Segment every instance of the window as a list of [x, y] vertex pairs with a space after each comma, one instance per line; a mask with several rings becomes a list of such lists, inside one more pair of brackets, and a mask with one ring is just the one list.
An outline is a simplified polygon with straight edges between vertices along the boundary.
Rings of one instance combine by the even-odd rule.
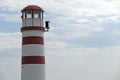
[[39, 11], [38, 10], [34, 10], [34, 18], [39, 18]]
[[27, 18], [31, 18], [32, 16], [32, 12], [33, 11], [30, 10], [26, 11], [27, 17]]

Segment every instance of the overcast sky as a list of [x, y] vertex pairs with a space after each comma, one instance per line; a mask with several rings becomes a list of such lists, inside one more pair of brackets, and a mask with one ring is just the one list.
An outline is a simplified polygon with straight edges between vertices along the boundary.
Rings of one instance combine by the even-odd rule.
[[44, 16], [44, 20], [49, 20], [51, 28], [50, 31], [45, 33], [45, 43], [46, 65], [46, 74], [47, 80], [120, 80], [120, 1], [118, 0], [0, 0], [0, 69], [0, 80], [21, 80], [21, 38], [22, 40], [20, 31], [21, 25], [21, 9], [28, 5], [36, 5], [41, 6], [44, 10], [45, 11]]

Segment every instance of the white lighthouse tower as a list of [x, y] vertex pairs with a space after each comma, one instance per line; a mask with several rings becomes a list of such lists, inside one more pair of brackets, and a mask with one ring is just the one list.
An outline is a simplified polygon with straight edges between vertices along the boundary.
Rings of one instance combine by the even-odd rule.
[[[48, 25], [48, 21], [46, 21], [46, 27], [47, 28], [43, 27], [43, 12], [44, 12], [42, 8], [38, 6], [34, 5], [30, 5], [26, 7], [22, 10], [22, 17], [21, 15], [22, 21], [22, 26], [21, 30], [22, 34], [22, 67], [21, 80], [45, 80], [45, 63], [44, 46], [44, 35], [43, 37], [44, 32], [48, 30], [49, 29]], [[48, 28], [47, 29], [47, 30], [44, 29]]]

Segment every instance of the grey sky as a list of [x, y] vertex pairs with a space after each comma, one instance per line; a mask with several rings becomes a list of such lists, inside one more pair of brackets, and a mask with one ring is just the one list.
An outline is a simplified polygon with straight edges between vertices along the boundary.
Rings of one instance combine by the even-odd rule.
[[73, 0], [75, 1], [67, 0], [32, 0], [1, 0], [0, 3], [0, 38], [0, 68], [1, 66], [0, 75], [0, 80], [20, 80], [21, 70], [21, 35], [20, 31], [21, 23], [21, 17], [20, 19], [21, 13], [21, 9], [30, 4], [35, 4], [40, 6], [45, 10], [45, 14], [44, 18], [45, 20], [49, 20], [51, 21], [50, 26], [51, 26], [51, 30], [47, 33], [45, 33], [45, 43], [46, 65], [46, 76], [47, 80], [102, 80], [119, 80], [120, 70], [120, 43], [119, 39], [120, 31], [119, 33], [120, 27], [120, 7], [119, 5], [120, 1], [118, 0]]

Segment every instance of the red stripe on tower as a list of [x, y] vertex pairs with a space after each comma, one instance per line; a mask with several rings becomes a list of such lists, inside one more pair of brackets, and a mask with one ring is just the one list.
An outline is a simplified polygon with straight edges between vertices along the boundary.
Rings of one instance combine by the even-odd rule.
[[43, 56], [26, 56], [22, 57], [22, 64], [45, 64], [45, 57]]
[[29, 36], [27, 37], [23, 37], [22, 45], [23, 43], [23, 45], [30, 44], [39, 44], [43, 45], [44, 44], [44, 40], [43, 37], [33, 36]]
[[21, 33], [22, 31], [31, 30], [36, 30], [45, 31], [45, 28], [44, 27], [36, 26], [26, 26], [21, 28]]

